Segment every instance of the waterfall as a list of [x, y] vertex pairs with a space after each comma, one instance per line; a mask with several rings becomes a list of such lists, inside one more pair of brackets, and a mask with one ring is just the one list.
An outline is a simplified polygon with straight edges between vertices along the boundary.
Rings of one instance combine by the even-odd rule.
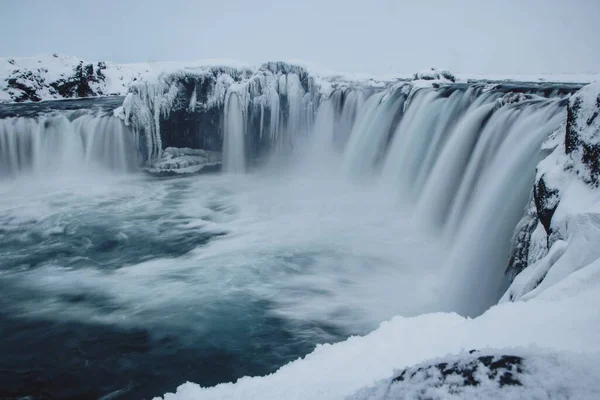
[[371, 173], [378, 158], [384, 150], [394, 120], [398, 113], [401, 113], [406, 96], [400, 91], [395, 91], [392, 95], [382, 92], [372, 95], [365, 104], [363, 113], [358, 117], [355, 125], [351, 132], [347, 147], [344, 156], [344, 164], [343, 169], [352, 175], [361, 175]]
[[[513, 231], [524, 211], [535, 177], [535, 167], [541, 158], [541, 143], [565, 119], [565, 101], [560, 98], [548, 99], [534, 96], [512, 104], [503, 102], [504, 93], [471, 88], [447, 91], [430, 88], [418, 89], [412, 94], [402, 117], [394, 128], [379, 178], [382, 186], [398, 193], [398, 201], [411, 209], [415, 226], [427, 228], [442, 239], [449, 250], [448, 258], [441, 269], [444, 280], [440, 291], [449, 311], [458, 311], [466, 315], [478, 315], [496, 301], [507, 287], [507, 279], [504, 275]], [[393, 120], [394, 112], [399, 113], [402, 102], [391, 103], [392, 107], [383, 105], [383, 92], [369, 98], [351, 133], [344, 155], [347, 171], [354, 175], [374, 169], [378, 161], [374, 156]]]
[[[351, 176], [369, 176], [378, 181], [382, 188], [397, 195], [398, 203], [410, 208], [414, 226], [427, 229], [439, 238], [448, 250], [446, 261], [440, 268], [443, 283], [440, 289], [442, 300], [450, 310], [473, 316], [481, 313], [500, 297], [508, 282], [504, 274], [509, 253], [512, 233], [523, 213], [535, 178], [535, 166], [541, 158], [541, 144], [565, 118], [565, 101], [562, 97], [546, 98], [536, 95], [520, 96], [517, 102], [506, 101], [517, 96], [501, 91], [486, 91], [477, 86], [446, 88], [416, 88], [407, 96], [402, 86], [370, 95], [353, 120], [346, 124], [350, 132], [346, 142], [342, 144], [342, 170]], [[337, 129], [343, 116], [349, 114], [355, 103], [346, 103], [333, 96], [319, 108], [313, 142], [321, 146], [330, 146], [331, 126]]]
[[144, 148], [146, 165], [151, 166], [167, 147], [187, 148], [181, 154], [197, 149], [223, 152], [223, 171], [243, 175], [248, 165], [259, 166], [263, 158], [277, 159], [294, 166], [296, 171], [318, 177], [323, 171], [340, 170], [339, 179], [353, 178], [376, 185], [410, 213], [413, 223], [440, 238], [448, 252], [442, 271], [445, 284], [440, 290], [449, 309], [474, 316], [495, 302], [507, 284], [504, 274], [512, 233], [529, 198], [542, 142], [565, 118], [565, 97], [572, 90], [558, 85], [554, 91], [525, 85], [490, 86], [474, 83], [434, 85], [422, 83], [396, 82], [379, 85], [317, 81], [301, 68], [279, 63], [269, 63], [254, 71], [225, 68], [162, 76], [159, 82], [134, 85], [118, 114], [123, 120], [89, 110], [55, 112], [33, 116], [0, 118], [0, 175], [13, 176], [22, 173], [77, 172], [100, 168], [120, 172], [132, 170], [140, 164], [140, 150]]
[[133, 133], [117, 118], [105, 115], [97, 115], [91, 112], [65, 112], [35, 117], [16, 117], [0, 119], [0, 174], [12, 176], [26, 172], [37, 174], [46, 174], [59, 172], [65, 174], [76, 174], [83, 170], [100, 169], [116, 172], [126, 172], [135, 169], [138, 164], [138, 152]]
[[[481, 136], [485, 143], [480, 154], [484, 154], [487, 145], [488, 155], [483, 157], [483, 166], [479, 154], [474, 153], [471, 159], [475, 172], [465, 173], [461, 183], [470, 188], [467, 194], [456, 198], [451, 217], [455, 216], [446, 233], [455, 237], [452, 251], [444, 268], [448, 278], [448, 298], [453, 300], [449, 307], [471, 317], [479, 315], [498, 299], [507, 288], [509, 282], [504, 274], [510, 249], [510, 240], [514, 229], [524, 212], [524, 206], [528, 201], [535, 177], [535, 167], [542, 158], [541, 144], [566, 116], [565, 108], [555, 101], [539, 104], [528, 104], [521, 110], [509, 109], [498, 111], [498, 118], [489, 122]], [[500, 136], [499, 140], [486, 140], [488, 130]]]
[[223, 155], [224, 171], [232, 173], [244, 173], [246, 168], [245, 149], [245, 135], [244, 118], [238, 94], [234, 92], [230, 94], [226, 103], [224, 115], [225, 121], [223, 151]]

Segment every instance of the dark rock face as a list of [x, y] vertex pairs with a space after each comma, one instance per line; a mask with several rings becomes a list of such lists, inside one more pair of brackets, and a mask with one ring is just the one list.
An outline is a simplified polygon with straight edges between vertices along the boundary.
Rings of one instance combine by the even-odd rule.
[[[481, 384], [482, 377], [487, 377], [487, 379], [497, 381], [500, 387], [508, 385], [521, 385], [517, 375], [523, 372], [522, 366], [523, 358], [511, 355], [504, 355], [497, 357], [489, 355], [478, 357], [472, 360], [461, 362], [455, 362], [451, 364], [445, 362], [432, 365], [406, 369], [398, 376], [392, 379], [391, 385], [398, 384], [413, 379], [419, 375], [426, 380], [435, 378], [435, 382], [432, 382], [432, 386], [438, 387], [443, 386], [449, 386], [451, 393], [461, 386], [477, 386]], [[479, 369], [482, 369], [483, 374], [477, 374]]]
[[531, 235], [538, 221], [542, 224], [546, 233], [546, 242], [545, 247], [547, 251], [554, 239], [567, 239], [560, 237], [560, 232], [554, 232], [552, 228], [553, 218], [560, 203], [564, 183], [574, 179], [580, 180], [593, 188], [598, 188], [600, 184], [600, 111], [600, 83], [595, 83], [583, 87], [570, 98], [567, 110], [567, 117], [564, 125], [564, 133], [559, 130], [551, 141], [556, 146], [548, 158], [538, 165], [538, 176], [533, 189], [533, 196], [535, 207], [535, 213], [528, 212], [516, 229], [511, 257], [507, 271], [512, 278], [528, 266], [527, 262]]
[[[564, 154], [568, 156], [563, 166], [564, 170], [593, 187], [598, 187], [600, 176], [600, 122], [597, 117], [600, 110], [600, 93], [596, 93], [598, 84], [592, 84], [583, 88], [572, 97], [567, 108], [567, 117], [564, 138], [564, 146], [558, 146], [550, 157], [556, 157], [564, 148]], [[548, 235], [552, 234], [551, 225], [553, 215], [560, 201], [560, 187], [552, 187], [542, 170], [534, 187], [534, 195], [538, 218], [543, 225]], [[590, 92], [596, 94], [593, 99]]]
[[31, 101], [41, 101], [41, 97], [38, 95], [38, 91], [44, 88], [44, 80], [38, 75], [31, 71], [25, 71], [15, 70], [12, 75], [7, 81], [8, 90], [10, 94], [14, 96], [14, 101], [18, 102]]
[[598, 122], [598, 115], [600, 111], [600, 94], [598, 94], [595, 100], [595, 107], [591, 112], [583, 107], [583, 97], [575, 95], [568, 109], [568, 113], [565, 140], [565, 153], [580, 161], [587, 167], [589, 175], [583, 177], [586, 182], [597, 187], [600, 182], [600, 142], [600, 125]]
[[57, 95], [63, 98], [84, 98], [88, 97], [101, 96], [105, 94], [102, 89], [105, 78], [103, 72], [106, 68], [105, 62], [99, 62], [95, 64], [84, 64], [82, 61], [74, 67], [72, 75], [67, 76], [51, 82], [47, 82], [43, 75], [49, 71], [42, 67], [32, 70], [25, 70], [17, 69], [13, 70], [10, 76], [6, 81], [7, 85], [7, 90], [14, 102], [24, 102], [29, 101], [38, 102], [42, 100], [40, 93], [45, 90], [49, 91], [51, 95]]
[[438, 80], [443, 79], [451, 82], [455, 82], [456, 80], [455, 76], [447, 70], [438, 70], [432, 67], [430, 70], [418, 72], [414, 74], [414, 80]]
[[81, 98], [99, 96], [104, 95], [103, 89], [99, 88], [95, 90], [90, 86], [94, 83], [99, 83], [104, 82], [105, 77], [102, 71], [106, 68], [106, 64], [101, 62], [95, 64], [88, 64], [84, 65], [81, 61], [74, 69], [73, 75], [50, 83], [50, 85], [61, 97], [68, 98], [78, 97]]
[[509, 393], [527, 394], [529, 382], [523, 376], [529, 372], [525, 365], [526, 360], [520, 356], [507, 354], [503, 355], [482, 354], [474, 349], [467, 354], [455, 356], [449, 356], [437, 361], [427, 362], [407, 368], [397, 373], [395, 377], [377, 382], [374, 386], [361, 389], [348, 399], [357, 400], [427, 400], [453, 398], [495, 398], [500, 395], [506, 394], [510, 398]]
[[528, 266], [528, 258], [531, 241], [531, 236], [537, 225], [539, 220], [537, 216], [537, 211], [534, 199], [532, 198], [530, 202], [525, 215], [516, 227], [512, 240], [512, 246], [510, 258], [505, 272], [512, 281], [513, 279]]
[[551, 221], [560, 199], [559, 190], [555, 188], [550, 188], [547, 184], [544, 178], [543, 174], [534, 185], [534, 198], [537, 211], [537, 217], [544, 227], [549, 236], [551, 233]]

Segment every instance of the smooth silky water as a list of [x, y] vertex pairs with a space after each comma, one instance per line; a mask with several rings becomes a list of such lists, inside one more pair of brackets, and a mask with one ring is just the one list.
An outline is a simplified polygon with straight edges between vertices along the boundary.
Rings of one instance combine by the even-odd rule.
[[476, 316], [496, 301], [507, 284], [504, 274], [512, 232], [527, 202], [542, 141], [564, 118], [564, 102], [559, 99], [539, 99], [497, 108], [496, 101], [502, 94], [465, 89], [446, 94], [429, 88], [408, 97], [407, 92], [348, 95], [344, 106], [334, 94], [319, 107], [311, 133], [286, 157], [279, 156], [246, 172], [243, 116], [237, 95], [228, 97], [224, 147], [225, 173], [162, 178], [135, 171], [139, 141], [114, 117], [103, 114], [68, 114], [0, 119], [0, 149], [3, 178], [0, 183], [0, 376], [1, 395], [50, 395], [60, 398], [147, 398], [170, 391], [188, 380], [207, 386], [251, 375], [264, 375], [313, 350], [316, 344], [343, 340], [350, 335], [366, 333], [393, 316], [448, 310]]

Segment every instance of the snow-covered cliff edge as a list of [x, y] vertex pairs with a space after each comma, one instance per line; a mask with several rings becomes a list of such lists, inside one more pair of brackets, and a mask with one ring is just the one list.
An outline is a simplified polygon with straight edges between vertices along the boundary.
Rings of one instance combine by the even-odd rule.
[[530, 297], [559, 282], [573, 272], [584, 267], [600, 257], [600, 191], [599, 187], [600, 167], [600, 81], [584, 87], [570, 98], [566, 120], [548, 139], [543, 146], [550, 154], [537, 166], [537, 175], [528, 214], [520, 224], [513, 254], [513, 264], [519, 273], [503, 299], [507, 301]]

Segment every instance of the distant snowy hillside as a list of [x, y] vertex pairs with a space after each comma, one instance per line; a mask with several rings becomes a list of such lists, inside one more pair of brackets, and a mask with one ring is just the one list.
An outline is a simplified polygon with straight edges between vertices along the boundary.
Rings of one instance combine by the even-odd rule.
[[[53, 100], [57, 99], [114, 95], [126, 95], [132, 83], [144, 80], [154, 81], [160, 74], [181, 71], [202, 71], [212, 67], [223, 66], [240, 70], [255, 70], [261, 68], [236, 61], [211, 59], [188, 62], [160, 62], [121, 64], [108, 61], [86, 61], [76, 57], [55, 54], [38, 57], [0, 57], [0, 102], [19, 102]], [[428, 69], [415, 73], [402, 73], [381, 75], [369, 74], [346, 74], [325, 69], [300, 61], [294, 61], [289, 63], [304, 68], [314, 77], [321, 77], [328, 81], [362, 82], [374, 86], [380, 86], [395, 80], [435, 80], [445, 82], [476, 80], [491, 81], [565, 82], [587, 83], [598, 79], [600, 74], [565, 74], [531, 75], [449, 74], [446, 70]]]
[[69, 57], [58, 55], [40, 57], [24, 58], [0, 58], [0, 101], [14, 101], [18, 102], [57, 99], [76, 97], [86, 97], [108, 95], [121, 95], [127, 92], [129, 85], [147, 72], [141, 68], [120, 65], [108, 62], [87, 62], [74, 57]]
[[17, 102], [50, 100], [67, 98], [88, 97], [126, 94], [131, 84], [144, 78], [152, 78], [161, 73], [181, 70], [203, 68], [224, 64], [239, 68], [245, 67], [241, 63], [227, 60], [204, 60], [199, 62], [183, 63], [162, 62], [130, 64], [118, 64], [106, 61], [92, 62], [69, 56], [55, 54], [48, 56], [18, 58], [8, 57], [0, 58], [0, 102]]

